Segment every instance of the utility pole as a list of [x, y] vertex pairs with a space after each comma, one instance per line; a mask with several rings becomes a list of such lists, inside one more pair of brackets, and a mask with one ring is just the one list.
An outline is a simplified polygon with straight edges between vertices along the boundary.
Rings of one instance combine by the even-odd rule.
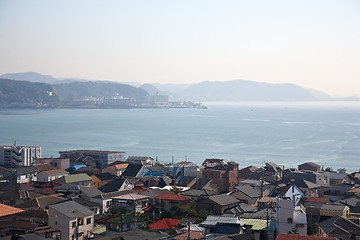
[[190, 221], [188, 221], [187, 225], [188, 223], [188, 240], [191, 240], [190, 231]]
[[266, 221], [266, 239], [268, 239], [268, 234], [269, 220], [269, 208], [270, 202], [267, 202], [266, 206], [267, 205]]
[[155, 216], [156, 204], [155, 207], [153, 211], [153, 230], [155, 230]]

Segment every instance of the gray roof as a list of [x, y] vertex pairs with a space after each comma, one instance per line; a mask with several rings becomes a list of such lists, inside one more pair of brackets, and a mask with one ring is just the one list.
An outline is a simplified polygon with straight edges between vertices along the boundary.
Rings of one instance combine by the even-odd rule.
[[226, 194], [222, 194], [220, 195], [214, 195], [209, 197], [210, 200], [222, 206], [225, 206], [233, 204], [239, 203], [239, 200], [233, 197]]
[[248, 185], [240, 185], [242, 186], [238, 186], [237, 185], [236, 190], [242, 192], [244, 194], [245, 194], [251, 198], [256, 198], [260, 197], [260, 192], [256, 191], [255, 189]]
[[240, 220], [238, 217], [232, 216], [211, 215], [210, 215], [208, 216], [207, 216], [206, 220], [200, 223], [199, 225], [202, 226], [207, 227], [214, 226], [218, 224], [235, 224], [244, 225], [245, 223], [241, 221]]
[[74, 218], [81, 216], [81, 217], [88, 216], [93, 216], [94, 214], [91, 210], [85, 207], [80, 204], [73, 201], [65, 201], [67, 202], [62, 202], [57, 204], [51, 205], [50, 204], [49, 209], [53, 209], [69, 217]]
[[330, 211], [342, 211], [344, 210], [346, 206], [344, 205], [327, 204], [326, 204], [322, 204], [324, 205], [321, 205], [321, 209], [319, 210]]
[[217, 193], [215, 191], [203, 189], [188, 189], [190, 190], [183, 191], [181, 194], [185, 196], [192, 197], [208, 196], [212, 195], [216, 195]]
[[130, 163], [123, 173], [122, 176], [131, 177], [135, 177], [141, 169], [142, 167], [146, 167], [144, 165], [140, 164], [132, 164]]
[[106, 193], [110, 192], [119, 191], [119, 190], [122, 186], [124, 183], [129, 182], [125, 179], [121, 178], [117, 178], [107, 183], [98, 189]]

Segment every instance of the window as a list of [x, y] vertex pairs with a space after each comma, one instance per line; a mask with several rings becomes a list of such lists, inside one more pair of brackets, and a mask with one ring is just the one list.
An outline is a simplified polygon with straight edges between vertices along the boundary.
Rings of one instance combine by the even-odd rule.
[[91, 224], [91, 218], [87, 218], [86, 224]]
[[72, 228], [75, 228], [76, 226], [76, 221], [72, 222]]
[[292, 218], [288, 218], [287, 221], [287, 223], [292, 223], [293, 221], [293, 219]]
[[78, 225], [83, 225], [84, 223], [84, 219], [82, 218], [78, 218]]

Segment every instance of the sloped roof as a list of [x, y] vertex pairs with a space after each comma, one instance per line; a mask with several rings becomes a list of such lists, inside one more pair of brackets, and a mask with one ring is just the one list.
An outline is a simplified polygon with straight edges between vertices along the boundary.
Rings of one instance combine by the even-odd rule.
[[330, 200], [329, 198], [313, 197], [308, 197], [306, 200], [306, 202], [313, 202], [322, 203], [326, 203], [330, 201]]
[[158, 229], [156, 230], [163, 229], [170, 229], [174, 228], [180, 223], [181, 219], [179, 219], [165, 218], [147, 226], [151, 229]]
[[37, 198], [20, 204], [16, 205], [16, 207], [21, 208], [38, 208], [45, 209], [50, 205], [61, 202], [66, 200], [67, 199], [63, 198], [53, 195], [51, 195], [47, 196], [37, 197]]
[[246, 185], [241, 185], [236, 187], [236, 190], [239, 191], [248, 196], [251, 198], [256, 198], [260, 197], [260, 192], [251, 187], [252, 186]]
[[190, 189], [185, 191], [184, 192], [183, 190], [182, 195], [193, 197], [208, 196], [212, 195], [216, 195], [217, 193], [215, 191], [203, 189]]
[[77, 217], [80, 215], [76, 213], [79, 212], [83, 215], [86, 216], [90, 216], [95, 214], [89, 209], [85, 207], [80, 204], [73, 201], [65, 201], [67, 202], [56, 203], [58, 204], [51, 205], [48, 207], [54, 209], [69, 217]]
[[154, 198], [164, 194], [166, 193], [170, 193], [174, 194], [170, 191], [165, 189], [153, 188], [148, 188], [147, 190], [139, 194], [143, 195], [151, 197], [149, 198]]
[[122, 175], [123, 176], [135, 177], [141, 169], [144, 166], [141, 164], [129, 164], [125, 170]]
[[200, 223], [199, 225], [202, 226], [214, 226], [218, 224], [218, 223], [225, 224], [236, 224], [243, 225], [246, 223], [242, 221], [237, 217], [235, 216], [213, 215], [210, 215], [208, 216], [207, 216], [206, 220]]
[[57, 175], [62, 174], [69, 174], [66, 170], [62, 169], [56, 169], [52, 170], [44, 171], [42, 172], [46, 174], [49, 176]]
[[10, 215], [21, 212], [25, 211], [18, 208], [13, 207], [5, 205], [0, 203], [0, 217]]
[[191, 188], [196, 189], [202, 189], [209, 183], [211, 183], [212, 179], [204, 178], [198, 178], [195, 183]]
[[126, 169], [127, 168], [129, 164], [127, 163], [120, 163], [122, 164], [118, 164], [107, 167], [107, 168], [122, 169]]
[[182, 195], [180, 194], [170, 193], [166, 193], [161, 195], [160, 195], [154, 198], [155, 199], [167, 200], [182, 201], [188, 200], [191, 198]]
[[222, 206], [225, 206], [233, 204], [239, 203], [239, 200], [233, 197], [226, 194], [222, 194], [218, 195], [214, 195], [209, 197], [209, 200], [213, 201], [213, 202], [218, 204]]
[[348, 207], [344, 205], [332, 204], [323, 204], [322, 206], [321, 204], [321, 209], [319, 210], [324, 211], [344, 211], [345, 207], [346, 208]]
[[40, 171], [47, 171], [56, 169], [54, 168], [48, 164], [47, 163], [45, 164], [34, 164], [32, 165]]
[[136, 194], [123, 194], [125, 195], [121, 195], [119, 196], [113, 197], [113, 199], [126, 200], [140, 200], [149, 199], [149, 197], [147, 196]]
[[122, 178], [117, 178], [111, 181], [99, 188], [102, 192], [107, 193], [116, 191], [120, 191], [119, 190], [126, 181], [126, 179]]
[[185, 187], [189, 185], [187, 184], [189, 184], [197, 177], [191, 176], [184, 176], [180, 178], [176, 185], [178, 186], [182, 186]]
[[[266, 231], [267, 227], [267, 220], [259, 219], [249, 219], [241, 218], [240, 220], [244, 222], [245, 222], [246, 225], [252, 225], [251, 230], [260, 231]], [[268, 230], [271, 231], [275, 231], [276, 227], [276, 221], [271, 220], [270, 222], [269, 220]]]
[[79, 173], [81, 174], [73, 174], [66, 176], [64, 176], [55, 180], [55, 182], [66, 183], [73, 183], [85, 181], [92, 181], [92, 178], [88, 176], [88, 175], [84, 173]]
[[320, 168], [321, 166], [315, 163], [311, 162], [306, 162], [301, 164], [300, 163], [299, 168], [300, 166], [309, 165], [313, 167]]

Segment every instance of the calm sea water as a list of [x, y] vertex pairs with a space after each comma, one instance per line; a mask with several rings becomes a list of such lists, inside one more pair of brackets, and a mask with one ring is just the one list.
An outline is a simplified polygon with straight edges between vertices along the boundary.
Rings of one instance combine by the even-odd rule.
[[172, 157], [177, 161], [187, 160], [200, 164], [207, 158], [221, 158], [238, 162], [241, 168], [250, 165], [260, 166], [265, 162], [270, 161], [290, 167], [295, 167], [299, 164], [306, 161], [312, 161], [325, 167], [329, 166], [335, 169], [344, 167], [349, 171], [357, 171], [360, 167], [360, 102], [314, 102], [312, 103], [207, 103], [208, 109], [204, 110], [200, 109], [52, 109], [48, 110], [40, 109], [0, 110], [0, 145], [11, 145], [16, 139], [17, 145], [33, 145], [42, 146], [42, 157], [59, 156], [58, 150], [87, 149], [125, 151], [127, 155], [158, 157], [160, 162], [171, 162]]

